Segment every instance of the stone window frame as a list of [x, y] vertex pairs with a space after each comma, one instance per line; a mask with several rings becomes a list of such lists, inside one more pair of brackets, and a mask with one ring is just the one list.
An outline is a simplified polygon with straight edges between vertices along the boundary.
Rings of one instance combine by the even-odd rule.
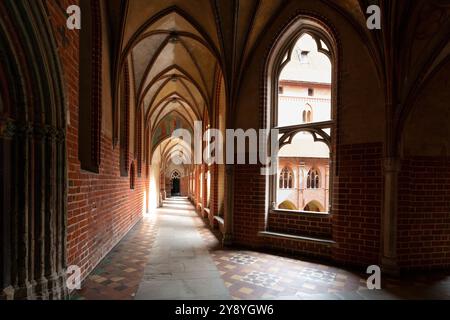
[[[279, 144], [280, 149], [285, 145], [290, 144], [297, 133], [306, 132], [311, 134], [315, 142], [324, 142], [330, 149], [329, 204], [326, 214], [332, 214], [333, 184], [333, 178], [336, 173], [335, 167], [336, 141], [333, 137], [337, 137], [336, 132], [337, 121], [339, 64], [338, 53], [339, 44], [334, 32], [326, 23], [312, 15], [304, 15], [298, 14], [278, 36], [269, 52], [264, 75], [264, 106], [266, 111], [263, 125], [267, 128], [278, 129], [280, 135]], [[279, 75], [284, 66], [292, 60], [296, 43], [305, 33], [313, 37], [318, 47], [318, 51], [329, 57], [332, 67], [332, 79], [331, 120], [281, 127], [277, 127]], [[301, 210], [295, 211], [277, 209], [277, 191], [278, 175], [268, 175], [266, 182], [268, 186], [268, 214], [279, 211], [298, 213], [307, 213]]]

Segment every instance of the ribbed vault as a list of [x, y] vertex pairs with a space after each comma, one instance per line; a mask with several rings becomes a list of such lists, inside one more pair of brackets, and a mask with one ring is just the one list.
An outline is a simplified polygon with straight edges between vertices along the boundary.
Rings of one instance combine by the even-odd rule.
[[[390, 109], [387, 114], [393, 115], [392, 127], [388, 129], [388, 153], [396, 153], [396, 142], [400, 137], [404, 122], [413, 107], [416, 96], [435, 72], [448, 58], [448, 2], [438, 0], [407, 2], [356, 0], [324, 0], [299, 2], [292, 0], [239, 0], [235, 1], [207, 0], [188, 1], [180, 0], [126, 1], [112, 0], [107, 3], [113, 39], [113, 49], [116, 54], [114, 65], [114, 92], [118, 92], [122, 67], [128, 62], [134, 83], [133, 90], [136, 109], [142, 113], [146, 141], [154, 139], [158, 125], [167, 121], [188, 123], [191, 128], [196, 120], [202, 120], [208, 125], [213, 121], [217, 91], [220, 82], [225, 92], [226, 107], [225, 126], [230, 128], [235, 126], [238, 100], [243, 80], [260, 43], [265, 40], [267, 34], [274, 34], [273, 26], [281, 27], [280, 20], [300, 15], [310, 15], [316, 19], [337, 20], [325, 12], [334, 12], [353, 29], [370, 54], [380, 82], [385, 89], [384, 97]], [[381, 9], [384, 26], [382, 30], [369, 30], [366, 25], [368, 7], [376, 3]], [[146, 143], [145, 150], [151, 154], [157, 147]], [[119, 93], [115, 93], [115, 105], [120, 101]], [[332, 21], [328, 27], [335, 29]], [[406, 47], [412, 50], [401, 50]]]

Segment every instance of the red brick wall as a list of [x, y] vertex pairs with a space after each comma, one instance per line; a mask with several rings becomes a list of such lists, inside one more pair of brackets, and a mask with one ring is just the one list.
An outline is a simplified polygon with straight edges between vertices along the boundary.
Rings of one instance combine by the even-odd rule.
[[411, 157], [403, 160], [399, 177], [398, 232], [398, 248], [399, 264], [402, 269], [450, 268], [450, 158]]
[[315, 242], [305, 241], [300, 241], [285, 239], [268, 238], [264, 238], [264, 248], [273, 251], [286, 253], [292, 255], [297, 255], [304, 256], [329, 260], [331, 256], [331, 249], [330, 245]]
[[268, 216], [268, 231], [297, 235], [317, 237], [332, 239], [337, 243], [332, 246], [304, 241], [299, 241], [265, 238], [258, 237], [258, 232], [264, 230], [265, 218], [265, 177], [260, 175], [259, 166], [235, 166], [234, 224], [234, 240], [237, 245], [256, 247], [266, 247], [286, 252], [314, 256], [330, 257], [340, 263], [349, 264], [367, 265], [379, 262], [380, 246], [381, 215], [383, 201], [382, 148], [382, 143], [347, 145], [339, 147], [338, 177], [334, 182], [334, 203], [332, 215], [321, 217], [310, 215], [298, 215], [287, 213], [275, 213]]
[[273, 232], [286, 233], [294, 235], [317, 237], [327, 239], [331, 239], [332, 233], [331, 215], [316, 215], [282, 212], [274, 212], [269, 215], [268, 230]]
[[253, 247], [261, 245], [261, 239], [257, 236], [258, 232], [264, 230], [265, 218], [265, 181], [266, 177], [260, 174], [260, 167], [257, 165], [234, 165], [235, 172], [234, 177], [234, 205], [233, 228], [234, 243], [240, 245]]
[[337, 177], [334, 178], [333, 210], [333, 239], [338, 244], [333, 249], [333, 257], [336, 261], [346, 264], [368, 265], [379, 263], [381, 234], [381, 214], [383, 206], [383, 150], [381, 142], [371, 144], [343, 145], [338, 148]]
[[[81, 171], [78, 156], [78, 61], [79, 57], [78, 46], [79, 39], [77, 31], [69, 31], [66, 27], [65, 8], [78, 2], [73, 0], [47, 0], [46, 3], [56, 38], [65, 79], [65, 86], [69, 112], [70, 123], [67, 128], [67, 148], [68, 170], [68, 240], [67, 244], [68, 264], [80, 266], [85, 277], [95, 266], [114, 246], [142, 216], [145, 180], [140, 178], [136, 178], [135, 190], [130, 190], [130, 182], [129, 177], [120, 177], [119, 165], [120, 161], [119, 148], [113, 149], [111, 140], [102, 133], [101, 167], [99, 175]], [[67, 41], [63, 37], [60, 30], [64, 31]], [[111, 108], [111, 106], [104, 106], [104, 108]]]

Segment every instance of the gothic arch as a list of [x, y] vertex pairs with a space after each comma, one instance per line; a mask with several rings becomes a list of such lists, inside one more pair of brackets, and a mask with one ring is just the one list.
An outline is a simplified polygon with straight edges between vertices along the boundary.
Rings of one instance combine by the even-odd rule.
[[323, 208], [325, 207], [318, 201], [315, 200], [311, 201], [305, 206], [304, 211], [311, 212], [323, 212], [327, 211]]
[[297, 211], [298, 209], [296, 205], [290, 201], [288, 200], [283, 201], [278, 207], [281, 210], [290, 210]]
[[2, 216], [0, 220], [0, 232], [2, 236], [0, 252], [0, 297], [19, 299], [62, 299], [68, 294], [65, 284], [66, 252], [66, 210], [67, 196], [66, 149], [65, 133], [66, 129], [66, 101], [62, 85], [63, 77], [52, 29], [48, 21], [46, 9], [42, 1], [19, 1], [8, 0], [0, 2], [0, 12], [5, 13], [0, 16], [0, 74], [1, 86], [6, 94], [1, 103], [0, 116], [0, 196]]
[[[339, 106], [340, 52], [340, 44], [336, 30], [329, 22], [311, 13], [300, 13], [291, 19], [278, 33], [267, 52], [262, 80], [262, 98], [263, 108], [262, 127], [271, 128], [277, 127], [281, 136], [279, 143], [280, 148], [291, 143], [296, 135], [301, 132], [310, 132], [315, 142], [321, 142], [326, 144], [330, 151], [330, 159], [333, 164], [332, 172], [337, 175], [336, 145], [338, 145], [339, 136], [337, 131], [339, 119]], [[327, 57], [331, 63], [331, 120], [322, 122], [278, 127], [277, 113], [278, 109], [279, 79], [281, 72], [292, 59], [295, 45], [305, 34], [311, 36], [317, 46], [317, 51]], [[269, 186], [268, 199], [268, 212], [275, 202], [277, 181], [272, 178], [267, 177], [266, 182]], [[330, 186], [333, 185], [333, 175], [330, 175]], [[330, 198], [332, 198], [332, 188], [330, 188]]]

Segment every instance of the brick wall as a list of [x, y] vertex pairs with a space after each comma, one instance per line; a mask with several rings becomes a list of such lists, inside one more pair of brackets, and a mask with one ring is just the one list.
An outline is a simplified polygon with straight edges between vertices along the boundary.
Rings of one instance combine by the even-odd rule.
[[398, 254], [400, 268], [407, 269], [446, 268], [450, 267], [450, 158], [410, 157], [403, 160], [399, 177], [398, 232]]
[[327, 239], [331, 239], [332, 233], [331, 215], [317, 215], [282, 212], [274, 212], [269, 215], [268, 230], [273, 232], [286, 233], [293, 235], [307, 236]]
[[257, 236], [258, 232], [264, 230], [265, 218], [265, 176], [260, 174], [260, 167], [257, 165], [234, 165], [235, 172], [234, 177], [234, 205], [233, 228], [234, 243], [240, 245], [253, 247], [261, 245], [261, 239]]
[[256, 247], [264, 247], [290, 253], [300, 254], [330, 258], [340, 263], [365, 265], [379, 262], [380, 248], [381, 215], [383, 202], [382, 143], [347, 145], [339, 147], [338, 177], [334, 181], [334, 202], [332, 215], [321, 217], [313, 215], [299, 215], [288, 213], [274, 213], [268, 216], [268, 231], [296, 235], [316, 237], [335, 240], [336, 244], [331, 247], [329, 245], [304, 241], [298, 241], [258, 237], [258, 232], [264, 230], [265, 218], [265, 177], [260, 175], [259, 166], [235, 166], [234, 224], [234, 240], [237, 245]]
[[[79, 3], [74, 0], [46, 0], [50, 20], [53, 26], [65, 79], [65, 85], [70, 121], [67, 128], [67, 138], [68, 182], [68, 219], [67, 223], [68, 231], [67, 253], [69, 265], [79, 265], [85, 277], [142, 216], [145, 182], [144, 178], [136, 178], [135, 190], [130, 190], [130, 182], [129, 177], [120, 177], [120, 156], [118, 147], [113, 149], [111, 140], [102, 132], [101, 166], [99, 174], [93, 174], [80, 170], [80, 163], [78, 159], [78, 61], [79, 57], [78, 46], [79, 39], [77, 31], [69, 31], [66, 27], [65, 9], [70, 5]], [[102, 106], [107, 109], [112, 106]], [[130, 154], [130, 163], [132, 158]]]
[[333, 249], [333, 257], [336, 261], [346, 264], [370, 265], [379, 263], [381, 234], [381, 215], [383, 203], [383, 151], [381, 142], [371, 144], [343, 145], [338, 148], [337, 160], [337, 170], [338, 177], [334, 177], [333, 212], [333, 239], [338, 244]]
[[282, 252], [290, 255], [297, 256], [302, 256], [314, 258], [319, 258], [322, 260], [331, 260], [331, 246], [326, 244], [314, 242], [306, 241], [301, 241], [285, 239], [269, 238], [264, 238], [264, 243], [263, 247], [271, 251], [278, 252]]

